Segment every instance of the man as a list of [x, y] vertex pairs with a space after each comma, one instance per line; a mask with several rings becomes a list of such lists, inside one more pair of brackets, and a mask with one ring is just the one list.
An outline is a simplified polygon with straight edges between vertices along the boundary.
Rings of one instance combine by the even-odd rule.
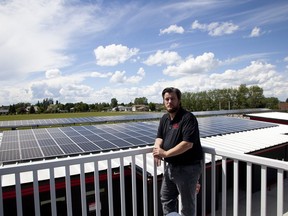
[[170, 87], [164, 89], [162, 92], [162, 97], [167, 113], [163, 115], [160, 121], [157, 134], [154, 145], [153, 151], [153, 155], [158, 165], [162, 158], [168, 163], [164, 172], [160, 195], [164, 215], [174, 212], [177, 212], [177, 205], [178, 195], [180, 195], [182, 203], [181, 216], [195, 216], [195, 200], [196, 188], [202, 169], [202, 163], [203, 155], [199, 133], [198, 122], [195, 116], [181, 107], [181, 91], [176, 88]]

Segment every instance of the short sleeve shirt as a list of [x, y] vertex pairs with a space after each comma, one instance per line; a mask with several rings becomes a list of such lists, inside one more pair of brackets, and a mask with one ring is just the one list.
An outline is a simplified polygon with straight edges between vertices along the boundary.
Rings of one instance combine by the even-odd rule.
[[193, 147], [185, 152], [179, 155], [171, 157], [165, 158], [165, 162], [166, 161], [172, 164], [182, 165], [186, 165], [193, 164], [197, 161], [201, 160], [203, 157], [203, 153], [200, 141], [198, 122], [195, 116], [191, 113], [182, 108], [180, 108], [176, 114], [175, 118], [171, 121], [169, 113], [163, 115], [160, 121], [157, 134], [157, 138], [163, 139], [162, 148], [167, 151], [172, 148], [178, 144], [182, 141], [193, 142]]

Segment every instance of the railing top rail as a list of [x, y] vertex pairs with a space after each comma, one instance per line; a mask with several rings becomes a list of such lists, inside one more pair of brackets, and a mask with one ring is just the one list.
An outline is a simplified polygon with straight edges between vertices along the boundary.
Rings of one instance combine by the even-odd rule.
[[54, 168], [74, 165], [99, 161], [103, 161], [111, 159], [115, 159], [134, 156], [142, 154], [147, 154], [152, 152], [152, 147], [139, 147], [139, 148], [123, 150], [116, 151], [104, 153], [85, 155], [83, 155], [75, 157], [70, 157], [58, 159], [51, 160], [35, 161], [30, 163], [26, 163], [14, 165], [11, 165], [0, 167], [0, 175], [2, 175], [11, 174], [11, 170], [12, 168], [15, 173], [20, 172], [27, 172], [35, 170], [48, 169], [54, 167]]
[[262, 157], [255, 155], [245, 154], [241, 154], [230, 152], [219, 150], [215, 148], [203, 147], [204, 151], [204, 152], [215, 155], [237, 160], [247, 162], [254, 164], [263, 165], [269, 167], [278, 169], [282, 169], [288, 171], [288, 162], [284, 161], [277, 160], [269, 158]]

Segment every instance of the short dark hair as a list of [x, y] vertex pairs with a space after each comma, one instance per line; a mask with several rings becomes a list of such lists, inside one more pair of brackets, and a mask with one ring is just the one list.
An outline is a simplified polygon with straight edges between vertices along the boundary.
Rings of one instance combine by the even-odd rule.
[[169, 87], [165, 88], [162, 92], [162, 98], [164, 99], [165, 92], [166, 94], [167, 92], [170, 93], [175, 93], [177, 96], [178, 100], [181, 100], [181, 91], [179, 89], [172, 87]]

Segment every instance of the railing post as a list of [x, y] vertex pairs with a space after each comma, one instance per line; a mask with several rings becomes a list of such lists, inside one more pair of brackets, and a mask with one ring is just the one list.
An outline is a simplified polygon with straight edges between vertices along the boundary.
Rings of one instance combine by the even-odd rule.
[[40, 211], [40, 206], [39, 191], [38, 177], [37, 172], [39, 171], [35, 170], [33, 172], [33, 185], [34, 199], [34, 203], [35, 215], [39, 215], [41, 214]]
[[153, 181], [153, 199], [154, 203], [153, 201], [154, 205], [154, 216], [157, 216], [158, 214], [158, 187], [157, 183], [158, 179], [156, 178], [158, 178], [157, 173], [157, 164], [154, 160], [154, 164], [153, 168], [154, 172]]
[[147, 186], [147, 164], [146, 166], [147, 161], [146, 154], [141, 155], [143, 156], [143, 167], [142, 171], [143, 181], [143, 210], [144, 216], [148, 216], [148, 202], [147, 191], [148, 193]]
[[[0, 215], [4, 215], [4, 210], [3, 207], [4, 209], [3, 203], [3, 199], [0, 199]], [[2, 176], [0, 176], [0, 197], [3, 197], [2, 184]]]
[[20, 173], [15, 173], [15, 180], [16, 190], [16, 194], [17, 210], [17, 216], [21, 216], [23, 215], [22, 208], [22, 201], [21, 186], [20, 177]]
[[222, 160], [222, 216], [226, 216], [227, 212], [227, 163], [226, 165], [227, 160], [226, 157], [223, 157]]
[[234, 180], [233, 197], [233, 216], [238, 216], [238, 199], [239, 181], [238, 183], [239, 179], [238, 180], [239, 173], [238, 175], [239, 169], [238, 170], [239, 165], [239, 161], [238, 160], [234, 160]]
[[49, 169], [50, 173], [50, 189], [51, 207], [51, 211], [53, 216], [57, 216], [56, 196], [55, 185], [55, 180], [54, 169], [53, 167]]
[[246, 186], [247, 184], [246, 193], [246, 216], [251, 216], [252, 210], [252, 164], [248, 162], [247, 165], [247, 169], [246, 174], [247, 172]]
[[81, 163], [80, 166], [80, 181], [81, 197], [81, 201], [82, 211], [82, 215], [86, 215], [87, 214], [86, 193], [86, 188], [85, 183], [86, 185], [85, 178], [85, 172], [84, 163]]
[[277, 216], [282, 216], [283, 214], [283, 197], [284, 199], [283, 192], [284, 188], [283, 186], [284, 184], [283, 179], [284, 173], [282, 169], [278, 169], [277, 172]]
[[65, 167], [65, 180], [66, 194], [66, 198], [67, 214], [68, 216], [72, 216], [72, 209], [71, 188], [70, 170], [70, 167], [71, 166], [67, 165]]
[[111, 159], [108, 159], [107, 164], [107, 171], [108, 177], [107, 175], [108, 183], [108, 194], [109, 210], [109, 214], [110, 216], [114, 216], [114, 210], [113, 197], [113, 193], [112, 176]]
[[201, 192], [202, 197], [201, 202], [202, 216], [205, 216], [206, 214], [206, 168], [205, 155], [206, 155], [204, 152], [203, 157], [203, 166], [202, 171], [201, 186], [202, 184], [201, 188], [202, 194]]
[[266, 193], [267, 187], [267, 167], [263, 165], [261, 167], [261, 216], [266, 216], [266, 209], [267, 195], [267, 191]]
[[135, 161], [135, 157], [133, 154], [131, 161], [131, 170], [132, 186], [132, 201], [133, 211], [133, 215], [137, 215], [137, 195], [136, 178], [136, 170]]
[[213, 155], [215, 154], [211, 155], [211, 161], [212, 159], [211, 164], [211, 215], [214, 216], [216, 215], [216, 170], [215, 155]]
[[99, 176], [98, 161], [95, 161], [94, 164], [94, 182], [95, 198], [95, 204], [96, 216], [100, 216], [101, 214], [101, 208], [100, 193], [100, 189]]
[[120, 187], [121, 203], [121, 214], [122, 216], [126, 216], [126, 210], [125, 193], [125, 183], [124, 168], [123, 157], [121, 157], [120, 160]]

